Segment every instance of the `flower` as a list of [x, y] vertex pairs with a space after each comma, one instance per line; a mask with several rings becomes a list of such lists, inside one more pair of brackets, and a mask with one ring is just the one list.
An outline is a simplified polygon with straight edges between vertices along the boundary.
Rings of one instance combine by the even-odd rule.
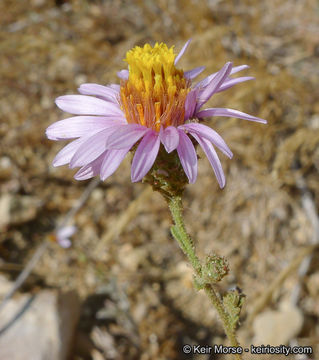
[[64, 248], [68, 248], [71, 246], [71, 242], [69, 238], [70, 237], [76, 232], [77, 228], [74, 226], [64, 226], [62, 227], [57, 229], [55, 233], [54, 239], [57, 241], [60, 246]]
[[[227, 62], [222, 69], [193, 85], [193, 79], [203, 71], [205, 67], [200, 67], [184, 72], [176, 66], [189, 44], [189, 40], [176, 57], [172, 48], [168, 48], [166, 44], [156, 44], [152, 48], [148, 43], [142, 47], [135, 47], [127, 52], [125, 60], [128, 64], [128, 69], [117, 72], [121, 81], [120, 85], [113, 84], [106, 86], [88, 83], [80, 86], [78, 90], [83, 95], [67, 95], [56, 98], [56, 105], [64, 111], [77, 115], [54, 123], [46, 131], [47, 137], [52, 140], [76, 139], [64, 147], [56, 156], [53, 162], [53, 167], [68, 164], [70, 168], [81, 167], [74, 177], [79, 181], [98, 175], [104, 180], [114, 173], [126, 155], [132, 148], [136, 150], [132, 161], [131, 174], [132, 182], [140, 182], [152, 167], [157, 157], [161, 144], [168, 154], [176, 150], [181, 164], [190, 183], [195, 183], [197, 176], [197, 156], [193, 141], [195, 140], [201, 146], [212, 166], [220, 187], [225, 187], [225, 178], [222, 167], [214, 146], [231, 159], [232, 153], [221, 136], [211, 128], [201, 123], [203, 118], [213, 116], [229, 116], [262, 123], [267, 121], [236, 110], [225, 108], [209, 108], [202, 110], [203, 105], [216, 93], [223, 91], [239, 83], [253, 79], [252, 77], [244, 77], [232, 78], [231, 75], [249, 67], [245, 65], [233, 67], [232, 62]], [[138, 143], [137, 148], [133, 146]]]

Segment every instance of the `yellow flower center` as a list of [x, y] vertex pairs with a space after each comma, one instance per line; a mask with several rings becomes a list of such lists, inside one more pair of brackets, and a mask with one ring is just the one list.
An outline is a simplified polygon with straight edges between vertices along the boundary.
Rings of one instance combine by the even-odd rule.
[[184, 111], [186, 97], [190, 87], [190, 82], [184, 76], [183, 71], [176, 68], [174, 62], [176, 56], [173, 51], [173, 47], [168, 48], [166, 44], [159, 44], [157, 42], [153, 48], [148, 43], [142, 47], [137, 46], [127, 52], [125, 60], [129, 66], [129, 76], [128, 80], [122, 81], [120, 95], [122, 108], [125, 113], [128, 123], [135, 123], [143, 125], [157, 131], [170, 125], [177, 126], [184, 123]]

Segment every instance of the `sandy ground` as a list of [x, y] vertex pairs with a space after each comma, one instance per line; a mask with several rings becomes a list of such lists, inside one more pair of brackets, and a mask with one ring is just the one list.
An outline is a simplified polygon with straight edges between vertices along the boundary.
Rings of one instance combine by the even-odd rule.
[[[226, 189], [220, 190], [206, 157], [200, 151], [199, 174], [196, 184], [188, 186], [185, 195], [185, 215], [189, 231], [195, 240], [199, 257], [215, 252], [228, 258], [231, 271], [218, 288], [221, 292], [238, 285], [246, 296], [239, 333], [242, 345], [279, 341], [313, 347], [314, 353], [308, 359], [319, 359], [319, 272], [318, 249], [314, 249], [305, 276], [298, 275], [298, 269], [307, 248], [316, 238], [314, 227], [319, 199], [318, 173], [319, 165], [319, 112], [318, 93], [319, 78], [318, 3], [314, 1], [229, 1], [57, 1], [33, 0], [29, 2], [1, 0], [0, 63], [0, 271], [14, 280], [40, 244], [48, 238], [55, 224], [61, 221], [88, 185], [88, 181], [78, 182], [73, 179], [74, 171], [66, 167], [52, 168], [51, 161], [63, 144], [46, 140], [44, 133], [48, 125], [67, 116], [55, 107], [54, 100], [59, 95], [75, 93], [80, 83], [91, 82], [105, 84], [118, 82], [116, 72], [125, 67], [124, 54], [131, 46], [164, 41], [179, 50], [190, 36], [193, 42], [180, 63], [184, 69], [205, 65], [204, 76], [221, 68], [226, 61], [251, 65], [245, 74], [257, 77], [255, 81], [244, 83], [214, 97], [209, 104], [237, 109], [267, 119], [267, 126], [236, 119], [214, 118], [208, 123], [222, 135], [234, 153], [234, 159], [221, 158], [227, 179]], [[215, 312], [203, 294], [193, 289], [191, 272], [183, 255], [169, 233], [171, 219], [165, 202], [158, 193], [146, 192], [147, 184], [131, 184], [130, 179], [130, 161], [129, 157], [113, 176], [95, 188], [88, 201], [72, 220], [78, 229], [70, 249], [62, 249], [55, 243], [51, 244], [24, 285], [22, 291], [39, 291], [46, 287], [77, 291], [83, 302], [70, 359], [222, 359], [231, 357], [212, 355], [183, 355], [182, 344], [227, 344]], [[277, 355], [268, 355], [267, 359], [282, 359]], [[301, 359], [290, 355], [284, 359]], [[300, 290], [298, 297], [294, 295], [298, 286]]]

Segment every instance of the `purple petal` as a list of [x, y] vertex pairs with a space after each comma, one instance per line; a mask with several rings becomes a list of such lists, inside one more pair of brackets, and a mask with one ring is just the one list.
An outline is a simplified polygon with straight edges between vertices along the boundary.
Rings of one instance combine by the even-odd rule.
[[[219, 72], [214, 72], [216, 73], [211, 74], [207, 77], [199, 82], [193, 87], [195, 88], [202, 88], [206, 87], [209, 83], [218, 73]], [[247, 65], [243, 65], [239, 66], [233, 67], [229, 75], [232, 75], [242, 70], [249, 68], [249, 66]]]
[[102, 129], [108, 127], [117, 123], [125, 123], [124, 118], [114, 119], [111, 117], [84, 116], [77, 116], [55, 122], [46, 129], [46, 134], [49, 139], [53, 140], [57, 140], [70, 139], [84, 136], [91, 132], [91, 133]]
[[131, 173], [131, 178], [132, 182], [136, 182], [141, 181], [153, 165], [158, 153], [160, 144], [160, 139], [158, 134], [154, 131], [149, 131], [144, 137], [138, 147], [136, 151], [132, 162]]
[[213, 73], [215, 74], [212, 74], [208, 76], [194, 85], [194, 89], [204, 89], [212, 80], [216, 75], [218, 73]]
[[80, 168], [78, 172], [73, 177], [77, 180], [86, 180], [91, 178], [99, 174], [100, 174], [101, 166], [105, 155], [107, 151], [103, 153], [99, 156], [99, 157], [87, 165], [84, 166]]
[[197, 176], [197, 155], [194, 147], [191, 141], [188, 137], [183, 131], [178, 129], [179, 133], [179, 146], [178, 144], [177, 150], [181, 163], [186, 175], [188, 178], [190, 183], [195, 183]]
[[55, 157], [52, 163], [54, 167], [61, 166], [66, 164], [70, 162], [71, 159], [75, 153], [79, 148], [87, 139], [87, 137], [82, 137], [82, 138], [75, 140], [68, 144], [59, 151]]
[[213, 169], [218, 182], [220, 187], [222, 188], [224, 187], [226, 182], [224, 173], [222, 167], [221, 163], [215, 150], [213, 146], [210, 141], [198, 135], [194, 134], [192, 134], [202, 148], [206, 155]]
[[189, 45], [191, 41], [191, 39], [189, 39], [185, 44], [175, 59], [174, 64], [175, 66], [177, 63], [183, 55]]
[[249, 68], [249, 66], [247, 65], [239, 65], [241, 66], [237, 66], [233, 67], [230, 73], [230, 75], [232, 75], [236, 73], [245, 69]]
[[129, 76], [129, 71], [125, 69], [123, 70], [122, 70], [118, 72], [117, 71], [117, 75], [120, 79], [124, 80], [128, 80]]
[[191, 90], [187, 95], [185, 103], [185, 110], [184, 119], [185, 121], [192, 117], [193, 117], [195, 109], [197, 102], [196, 103], [197, 94], [197, 90], [195, 89], [196, 90]]
[[57, 241], [58, 243], [61, 247], [66, 249], [71, 247], [72, 243], [70, 240], [71, 239], [65, 238], [57, 238]]
[[224, 66], [216, 75], [205, 88], [201, 93], [198, 98], [197, 101], [196, 111], [204, 104], [208, 101], [210, 97], [214, 94], [223, 83], [226, 79], [230, 73], [232, 68], [232, 64], [233, 63], [229, 62], [224, 65]]
[[176, 128], [172, 126], [169, 126], [162, 130], [159, 135], [160, 139], [166, 150], [169, 153], [176, 149], [179, 143], [179, 134]]
[[189, 79], [193, 79], [199, 75], [205, 68], [206, 67], [201, 66], [199, 67], [197, 67], [191, 70], [184, 72], [184, 74], [185, 78]]
[[105, 155], [104, 158], [101, 168], [100, 176], [103, 181], [114, 173], [117, 169], [130, 149], [131, 148], [123, 148], [125, 149], [115, 150], [108, 150]]
[[116, 104], [118, 104], [118, 100], [119, 92], [112, 88], [108, 86], [105, 86], [97, 84], [89, 83], [85, 83], [87, 84], [82, 84], [78, 89], [79, 92], [84, 95], [92, 95], [99, 96], [105, 99], [106, 100]]
[[126, 126], [116, 124], [101, 131], [86, 139], [86, 140], [78, 149], [73, 156], [70, 162], [70, 168], [87, 165], [101, 155], [104, 151], [108, 149], [107, 145], [107, 141], [110, 134], [111, 134], [118, 129]]
[[67, 95], [59, 97], [55, 100], [57, 106], [62, 110], [74, 114], [83, 115], [87, 115], [122, 116], [123, 118], [123, 113], [119, 106], [113, 103], [97, 98], [89, 96], [83, 95]]
[[109, 149], [119, 149], [130, 148], [145, 134], [152, 130], [150, 129], [138, 124], [127, 124], [127, 125], [119, 127], [116, 131], [109, 136], [107, 145]]
[[[239, 65], [241, 66], [237, 66], [233, 67], [229, 75], [232, 75], [238, 72], [246, 69], [250, 67], [247, 65]], [[209, 76], [213, 76], [213, 77], [217, 75], [219, 73], [217, 72], [214, 73]]]
[[232, 79], [230, 77], [228, 81], [227, 79], [220, 87], [216, 92], [221, 92], [226, 90], [230, 88], [239, 83], [240, 83], [247, 81], [256, 79], [253, 77], [238, 77], [240, 78], [236, 78]]
[[179, 126], [179, 129], [182, 129], [188, 131], [191, 135], [195, 134], [205, 138], [212, 142], [215, 146], [219, 148], [224, 154], [230, 158], [232, 158], [233, 155], [231, 151], [221, 136], [215, 131], [209, 127], [205, 125], [197, 123], [188, 123], [190, 124], [186, 124]]
[[197, 114], [198, 117], [219, 116], [233, 117], [251, 121], [253, 121], [265, 124], [267, 123], [267, 121], [263, 119], [256, 117], [237, 110], [225, 108], [209, 108], [204, 110], [203, 110], [198, 113]]
[[118, 84], [112, 84], [108, 85], [109, 87], [115, 90], [119, 93], [120, 91], [120, 85]]
[[75, 233], [77, 229], [76, 226], [66, 226], [59, 228], [56, 232], [56, 236], [59, 238], [67, 238], [71, 236]]

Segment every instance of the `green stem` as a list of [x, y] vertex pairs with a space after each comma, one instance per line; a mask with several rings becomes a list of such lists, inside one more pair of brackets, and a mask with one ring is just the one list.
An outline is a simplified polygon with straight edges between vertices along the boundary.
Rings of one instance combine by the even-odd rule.
[[[204, 288], [205, 291], [219, 315], [224, 328], [224, 330], [228, 338], [231, 345], [231, 346], [235, 347], [239, 347], [240, 346], [236, 336], [236, 334], [232, 327], [230, 325], [228, 320], [228, 316], [225, 310], [219, 295], [216, 293], [212, 285], [206, 284]], [[241, 360], [242, 356], [239, 354], [235, 354], [235, 359], [237, 360]]]
[[182, 215], [182, 202], [181, 197], [177, 196], [171, 199], [170, 199], [168, 204], [175, 224], [172, 228], [172, 234], [179, 244], [185, 254], [188, 258], [197, 274], [200, 274], [201, 270], [201, 265], [199, 260], [195, 253], [193, 241], [186, 231], [184, 221]]
[[[199, 278], [202, 278], [202, 266], [200, 261], [196, 254], [193, 242], [186, 230], [182, 214], [182, 200], [180, 196], [175, 196], [168, 199], [168, 205], [172, 215], [175, 225], [171, 229], [172, 235], [177, 241], [190, 262], [196, 274]], [[220, 296], [216, 292], [212, 284], [204, 284], [204, 290], [218, 313], [226, 334], [232, 347], [239, 347], [235, 332], [229, 321], [229, 317], [225, 309]], [[242, 356], [239, 354], [235, 354], [235, 360], [241, 360]]]

